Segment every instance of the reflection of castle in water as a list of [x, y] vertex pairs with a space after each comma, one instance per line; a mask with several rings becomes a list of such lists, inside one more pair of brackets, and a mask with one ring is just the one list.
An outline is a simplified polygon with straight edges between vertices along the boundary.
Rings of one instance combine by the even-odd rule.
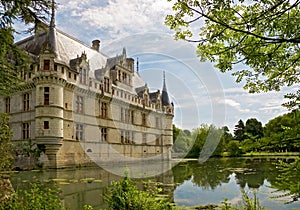
[[[188, 192], [184, 192], [185, 199], [177, 196], [178, 193], [187, 182], [192, 182], [193, 186], [201, 189], [202, 193], [214, 191], [213, 203], [218, 203], [218, 193], [221, 193], [219, 202], [221, 202], [226, 198], [230, 198], [229, 190], [225, 191], [220, 188], [234, 179], [234, 183], [240, 195], [243, 189], [249, 189], [256, 190], [265, 184], [266, 179], [271, 184], [275, 183], [276, 179], [280, 174], [273, 163], [274, 159], [258, 158], [233, 158], [222, 158], [220, 159], [211, 159], [200, 164], [198, 161], [183, 161], [175, 165], [168, 161], [146, 162], [138, 164], [118, 165], [112, 165], [109, 169], [95, 168], [85, 168], [74, 170], [56, 170], [35, 174], [39, 179], [56, 179], [60, 180], [58, 183], [62, 190], [62, 197], [67, 208], [74, 209], [81, 209], [84, 204], [92, 205], [94, 209], [105, 208], [104, 196], [107, 191], [107, 187], [110, 186], [112, 181], [121, 180], [125, 170], [129, 169], [129, 176], [138, 181], [146, 181], [150, 179], [154, 182], [162, 183], [164, 191], [174, 203], [180, 203], [180, 200], [189, 199]], [[197, 196], [193, 193], [192, 196], [200, 202], [205, 202], [205, 197]], [[18, 176], [24, 175], [32, 178], [34, 172], [21, 172]], [[142, 184], [138, 184], [139, 188], [143, 189]], [[87, 178], [91, 178], [90, 184]]]

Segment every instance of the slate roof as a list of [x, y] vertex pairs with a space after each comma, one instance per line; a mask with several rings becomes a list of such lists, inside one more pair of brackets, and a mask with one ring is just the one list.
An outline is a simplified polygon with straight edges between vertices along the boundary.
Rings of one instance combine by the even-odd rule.
[[[50, 48], [55, 50], [56, 57], [55, 62], [63, 64], [70, 67], [70, 60], [75, 59], [83, 53], [87, 54], [87, 60], [89, 60], [90, 70], [90, 77], [95, 78], [94, 72], [96, 69], [100, 69], [106, 66], [107, 60], [108, 60], [108, 56], [96, 50], [73, 37], [53, 27], [53, 34], [50, 38], [51, 42], [49, 43], [54, 43], [55, 46], [50, 46]], [[22, 48], [34, 56], [38, 56], [47, 46], [49, 42], [49, 31], [36, 35], [31, 36], [27, 38], [16, 43], [20, 48]], [[52, 37], [54, 34], [54, 38]]]
[[157, 103], [157, 99], [159, 98], [160, 94], [160, 92], [158, 91], [154, 92], [149, 93], [150, 101], [154, 103]]
[[[120, 64], [126, 60], [126, 51], [124, 48], [121, 55], [118, 55], [114, 57], [109, 57], [101, 52], [97, 51], [91, 46], [87, 45], [79, 40], [50, 25], [46, 27], [47, 29], [29, 37], [16, 43], [16, 45], [28, 52], [31, 56], [38, 58], [41, 53], [46, 49], [56, 54], [55, 62], [60, 63], [72, 69], [74, 69], [77, 62], [81, 59], [80, 55], [85, 54], [89, 62], [90, 72], [89, 77], [100, 81], [104, 79], [103, 78], [106, 72], [114, 68], [115, 65]], [[143, 81], [138, 72], [134, 72], [132, 79], [132, 93], [136, 93], [138, 96], [143, 97], [144, 91], [148, 89], [147, 84]], [[161, 96], [163, 106], [170, 105], [168, 94], [166, 89], [165, 78], [164, 79], [163, 88]], [[150, 93], [150, 100], [154, 102], [156, 101], [160, 93], [159, 92]]]

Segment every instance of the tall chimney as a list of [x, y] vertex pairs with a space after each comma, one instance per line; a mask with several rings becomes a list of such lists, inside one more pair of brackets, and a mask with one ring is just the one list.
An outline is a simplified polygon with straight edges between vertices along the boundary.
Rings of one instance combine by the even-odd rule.
[[92, 43], [92, 48], [97, 51], [99, 52], [100, 46], [100, 40], [93, 40]]

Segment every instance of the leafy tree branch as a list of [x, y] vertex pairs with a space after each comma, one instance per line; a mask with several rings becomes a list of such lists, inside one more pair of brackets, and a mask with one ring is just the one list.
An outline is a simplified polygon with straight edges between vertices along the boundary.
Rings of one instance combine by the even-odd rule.
[[300, 32], [299, 27], [300, 17], [299, 13], [300, 9], [300, 0], [292, 1], [275, 0], [269, 1], [268, 0], [260, 1], [253, 0], [249, 1], [239, 0], [235, 1], [207, 0], [200, 1], [196, 0], [178, 0], [174, 2], [173, 9], [174, 13], [166, 17], [165, 24], [175, 31], [175, 37], [178, 39], [183, 39], [187, 41], [197, 43], [197, 53], [201, 61], [208, 61], [216, 63], [216, 67], [222, 72], [231, 71], [237, 82], [245, 81], [244, 88], [249, 90], [251, 93], [274, 90], [279, 91], [282, 87], [296, 85], [300, 83]]

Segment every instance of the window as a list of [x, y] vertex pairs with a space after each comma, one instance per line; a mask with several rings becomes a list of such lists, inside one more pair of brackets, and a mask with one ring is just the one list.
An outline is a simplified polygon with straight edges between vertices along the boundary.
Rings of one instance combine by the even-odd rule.
[[49, 94], [50, 88], [48, 87], [44, 87], [44, 105], [49, 105], [49, 104], [50, 92]]
[[159, 117], [156, 117], [156, 128], [161, 128], [161, 121]]
[[128, 113], [128, 109], [125, 109], [125, 123], [128, 123], [129, 119]]
[[131, 110], [127, 109], [125, 111], [125, 121], [126, 123], [130, 123], [131, 117]]
[[57, 65], [55, 63], [54, 67], [54, 71], [57, 71]]
[[133, 123], [133, 117], [134, 119], [133, 112], [133, 111], [129, 109], [123, 108], [121, 106], [120, 121], [122, 122], [129, 123]]
[[135, 144], [135, 132], [133, 131], [131, 131], [131, 138], [132, 144]]
[[76, 124], [76, 140], [83, 140], [83, 125], [81, 124]]
[[122, 71], [118, 70], [118, 80], [121, 81], [121, 72]]
[[108, 116], [107, 103], [103, 102], [100, 102], [100, 107], [101, 105], [100, 112], [100, 117], [103, 118], [107, 118]]
[[121, 131], [121, 143], [124, 144], [125, 143], [124, 138], [124, 132], [126, 131], [122, 130]]
[[129, 144], [130, 142], [130, 132], [129, 131], [125, 131], [125, 143]]
[[87, 74], [86, 76], [87, 72], [86, 69], [84, 69], [80, 68], [79, 73], [79, 79], [81, 84], [86, 84], [87, 76]]
[[143, 133], [142, 138], [142, 143], [144, 144], [148, 143], [146, 141], [146, 133]]
[[69, 78], [73, 77], [72, 76], [71, 72], [69, 72]]
[[78, 113], [83, 113], [83, 102], [84, 104], [83, 100], [83, 96], [76, 96], [76, 104], [75, 111]]
[[103, 142], [107, 142], [107, 128], [101, 128], [101, 141]]
[[29, 93], [25, 93], [24, 95], [23, 93], [23, 111], [29, 111]]
[[108, 78], [104, 78], [104, 92], [108, 92], [109, 94], [109, 79]]
[[5, 100], [5, 111], [6, 113], [10, 113], [10, 97], [6, 97]]
[[124, 112], [125, 111], [123, 107], [121, 107], [120, 121], [123, 122], [124, 122], [125, 117], [123, 116], [125, 115]]
[[160, 145], [160, 135], [156, 135], [156, 145]]
[[87, 80], [87, 74], [86, 76], [87, 73], [85, 69], [83, 71], [83, 84], [86, 84]]
[[49, 121], [44, 121], [44, 129], [49, 129]]
[[132, 109], [131, 114], [131, 123], [134, 124], [134, 111]]
[[44, 60], [44, 70], [50, 70], [50, 60]]
[[64, 74], [64, 67], [61, 68], [61, 73]]
[[30, 137], [29, 123], [22, 123], [22, 139], [29, 139]]
[[78, 79], [77, 78], [77, 75], [75, 73], [74, 75], [74, 80]]
[[142, 113], [142, 125], [146, 126], [146, 114], [144, 113]]

